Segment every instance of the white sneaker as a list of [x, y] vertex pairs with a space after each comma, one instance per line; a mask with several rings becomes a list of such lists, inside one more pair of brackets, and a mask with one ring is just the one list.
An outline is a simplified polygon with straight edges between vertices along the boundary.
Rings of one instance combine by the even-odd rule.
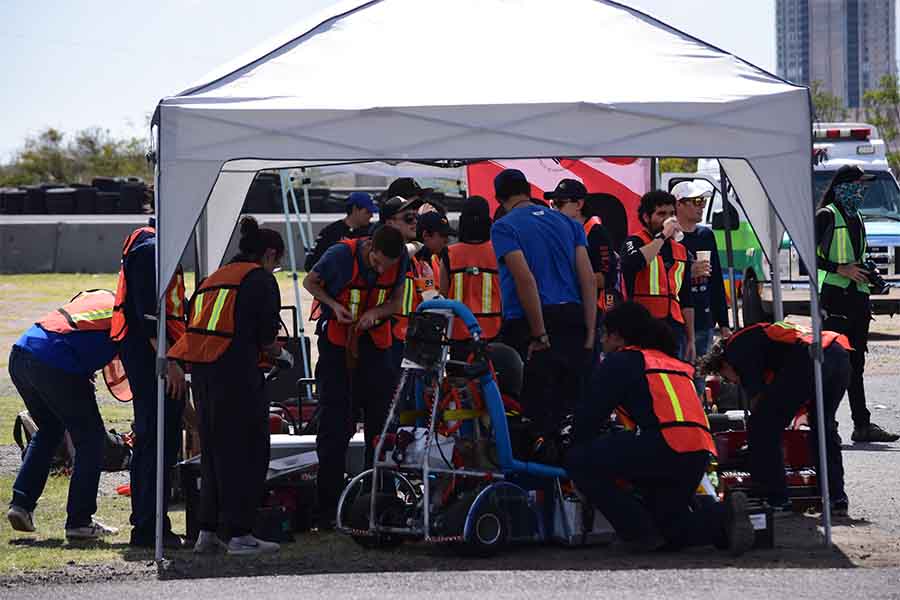
[[7, 517], [13, 529], [22, 532], [35, 532], [36, 530], [34, 523], [33, 512], [30, 512], [16, 505], [10, 505], [9, 509], [7, 513]]
[[196, 554], [215, 554], [220, 548], [224, 549], [228, 546], [222, 542], [217, 535], [216, 532], [200, 530], [198, 538], [193, 548], [193, 552]]
[[75, 528], [66, 528], [65, 533], [67, 539], [72, 540], [93, 540], [117, 534], [119, 530], [117, 528], [107, 526], [96, 520], [92, 520], [91, 524], [87, 526]]
[[279, 544], [258, 539], [251, 535], [231, 538], [227, 546], [227, 552], [229, 555], [246, 556], [279, 552], [280, 548]]

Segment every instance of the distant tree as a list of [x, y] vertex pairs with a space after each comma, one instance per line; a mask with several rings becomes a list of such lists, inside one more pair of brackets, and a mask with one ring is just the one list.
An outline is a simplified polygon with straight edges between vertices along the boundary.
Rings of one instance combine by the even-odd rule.
[[698, 163], [697, 159], [692, 159], [668, 157], [660, 159], [660, 173], [675, 172], [680, 172], [689, 173], [696, 172]]
[[64, 183], [89, 183], [94, 176], [136, 176], [148, 181], [153, 177], [145, 158], [146, 143], [139, 138], [116, 139], [106, 130], [99, 128], [90, 128], [76, 132], [67, 144], [65, 134], [53, 128], [48, 128], [37, 135], [25, 140], [24, 145], [10, 164], [0, 166], [0, 186], [25, 185], [45, 182]]
[[832, 122], [845, 120], [847, 117], [847, 111], [842, 99], [823, 89], [821, 81], [813, 81], [810, 86], [810, 90], [815, 114], [813, 120], [823, 122]]
[[864, 104], [866, 112], [866, 120], [878, 128], [882, 138], [885, 142], [890, 166], [896, 173], [900, 163], [900, 150], [897, 146], [897, 139], [900, 134], [900, 90], [898, 90], [898, 77], [891, 75], [882, 77], [877, 88], [867, 91], [864, 95]]

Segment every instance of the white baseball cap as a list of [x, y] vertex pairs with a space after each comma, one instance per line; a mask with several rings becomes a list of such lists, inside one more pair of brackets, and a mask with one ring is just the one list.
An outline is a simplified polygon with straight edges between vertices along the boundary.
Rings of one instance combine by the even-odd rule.
[[712, 195], [713, 191], [713, 187], [708, 181], [702, 180], [689, 180], [680, 182], [673, 187], [671, 191], [672, 195], [679, 201], [686, 198], [691, 198], [708, 197]]

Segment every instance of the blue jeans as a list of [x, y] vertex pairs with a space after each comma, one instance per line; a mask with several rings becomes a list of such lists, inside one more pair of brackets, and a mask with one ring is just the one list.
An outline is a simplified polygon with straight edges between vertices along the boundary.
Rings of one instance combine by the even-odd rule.
[[105, 442], [105, 431], [96, 400], [93, 382], [88, 376], [71, 374], [46, 365], [21, 348], [13, 347], [9, 361], [9, 372], [12, 381], [39, 429], [28, 445], [23, 462], [13, 486], [12, 504], [28, 511], [34, 510], [45, 486], [53, 457], [68, 430], [75, 449], [74, 465], [69, 486], [66, 528], [75, 528], [89, 525], [97, 508], [96, 501]]
[[[696, 355], [698, 360], [708, 352], [714, 336], [714, 332], [712, 328], [702, 328], [700, 329], [695, 329], [695, 343]], [[704, 394], [706, 385], [704, 376], [697, 375], [694, 380], [698, 395], [702, 398]]]

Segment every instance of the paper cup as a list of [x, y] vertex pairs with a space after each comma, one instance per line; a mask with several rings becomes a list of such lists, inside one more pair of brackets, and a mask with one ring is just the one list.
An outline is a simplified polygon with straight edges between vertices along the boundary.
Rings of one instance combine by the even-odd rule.
[[697, 257], [697, 261], [702, 261], [709, 262], [711, 259], [711, 251], [707, 250], [700, 250], [696, 252]]

